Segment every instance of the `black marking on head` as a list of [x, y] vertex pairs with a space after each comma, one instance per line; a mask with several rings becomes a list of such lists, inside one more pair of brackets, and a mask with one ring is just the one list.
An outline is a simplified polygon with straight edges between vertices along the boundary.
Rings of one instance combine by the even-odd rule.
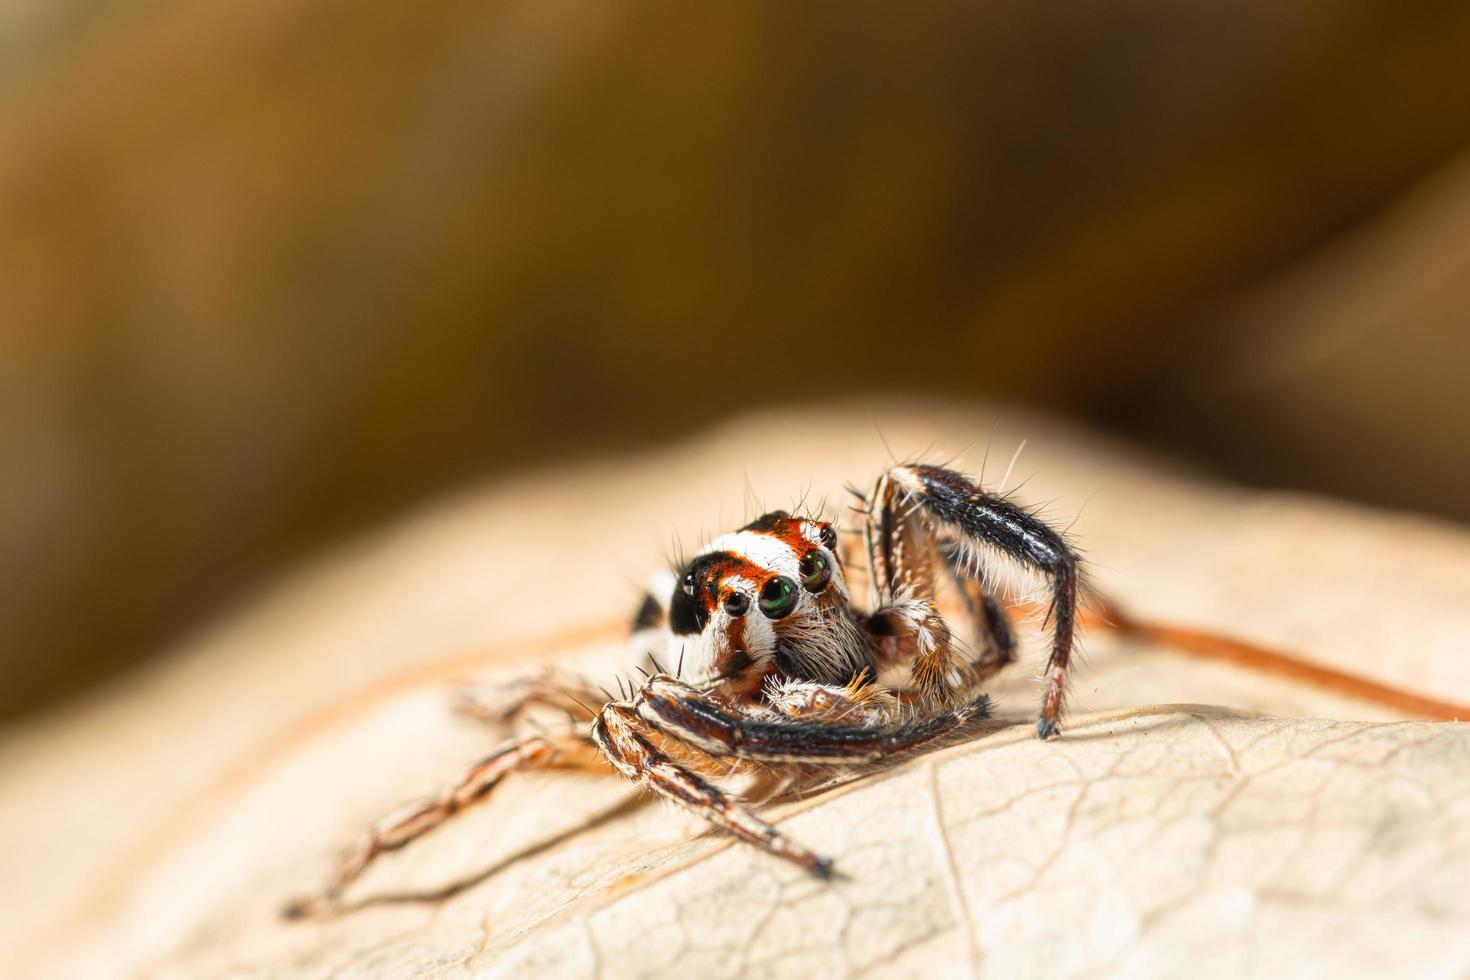
[[646, 592], [633, 618], [632, 631], [636, 632], [642, 630], [661, 626], [664, 620], [664, 610], [662, 606], [652, 594]]
[[[709, 620], [718, 583], [716, 578], [718, 567], [736, 561], [736, 556], [727, 551], [714, 551], [696, 557], [677, 575], [681, 584], [675, 588], [670, 601], [669, 619], [670, 629], [677, 635], [688, 635], [700, 633]], [[682, 585], [686, 582], [692, 583], [692, 591], [687, 593]]]
[[685, 635], [698, 634], [702, 628], [699, 605], [693, 597], [683, 593], [682, 588], [676, 587], [670, 601], [669, 618], [669, 629], [677, 635]]
[[743, 531], [766, 532], [771, 531], [790, 518], [790, 514], [783, 510], [776, 510], [760, 516], [739, 530]]

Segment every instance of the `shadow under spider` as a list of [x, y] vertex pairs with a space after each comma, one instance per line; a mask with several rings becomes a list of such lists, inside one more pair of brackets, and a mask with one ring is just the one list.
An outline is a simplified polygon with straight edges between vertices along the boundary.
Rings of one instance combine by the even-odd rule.
[[[461, 894], [520, 862], [546, 852], [572, 838], [639, 810], [658, 799], [653, 794], [635, 792], [560, 832], [527, 845], [473, 874], [436, 888], [413, 891], [383, 892], [337, 906], [333, 915], [344, 915], [375, 906], [407, 904], [431, 904], [445, 901]], [[993, 718], [979, 719], [947, 738], [936, 739], [936, 743], [903, 753], [872, 768], [859, 767], [828, 780], [821, 780], [788, 793], [780, 793], [767, 802], [792, 802], [823, 794], [836, 788], [890, 771], [911, 760], [938, 750], [993, 734], [1015, 723]], [[847, 876], [833, 870], [832, 877], [838, 880], [847, 880]], [[720, 836], [712, 827], [704, 836]]]
[[1096, 719], [1080, 727], [1064, 731], [1060, 739], [1069, 742], [1106, 741], [1118, 737], [1117, 726], [1123, 723], [1164, 719], [1148, 726], [1147, 732], [1151, 734], [1166, 733], [1189, 726], [1193, 722], [1204, 717], [1224, 719], [1257, 717], [1253, 714], [1210, 705], [1179, 703], [1168, 703], [1159, 705], [1146, 705], [1131, 709], [1121, 709], [1117, 715]]

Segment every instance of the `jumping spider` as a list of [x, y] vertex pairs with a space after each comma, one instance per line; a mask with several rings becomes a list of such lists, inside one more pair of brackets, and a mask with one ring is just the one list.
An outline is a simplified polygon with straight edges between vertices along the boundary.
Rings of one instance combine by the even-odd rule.
[[[1080, 559], [1059, 533], [1036, 516], [953, 470], [907, 463], [886, 470], [868, 496], [857, 493], [873, 609], [864, 613], [853, 604], [835, 527], [827, 522], [775, 511], [712, 541], [675, 573], [665, 590], [646, 593], [633, 622], [653, 669], [642, 686], [617, 700], [553, 675], [523, 682], [503, 718], [535, 703], [560, 707], [578, 720], [564, 731], [533, 733], [507, 742], [438, 795], [372, 827], [320, 895], [293, 903], [286, 912], [296, 916], [330, 908], [378, 854], [402, 847], [485, 795], [510, 771], [606, 765], [741, 839], [825, 878], [832, 862], [788, 838], [707, 777], [736, 760], [774, 771], [863, 765], [931, 742], [988, 713], [988, 701], [978, 685], [1016, 657], [1006, 613], [992, 597], [996, 559], [1045, 577], [1048, 589], [1051, 648], [1036, 731], [1042, 740], [1057, 736], [1076, 618]], [[943, 578], [963, 594], [979, 640], [973, 653], [954, 639], [935, 602]], [[882, 686], [879, 677], [906, 671], [905, 686]], [[660, 663], [678, 664], [672, 675]]]

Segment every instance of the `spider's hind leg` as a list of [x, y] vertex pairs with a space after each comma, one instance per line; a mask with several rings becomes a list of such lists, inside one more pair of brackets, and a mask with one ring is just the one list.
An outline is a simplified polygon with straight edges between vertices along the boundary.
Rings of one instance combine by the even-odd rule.
[[[454, 709], [460, 715], [495, 726], [502, 726], [516, 721], [530, 709], [538, 707], [558, 711], [576, 723], [590, 723], [609, 697], [584, 677], [552, 667], [545, 668], [493, 688], [475, 684], [462, 685], [455, 693]], [[689, 638], [675, 635], [671, 629], [670, 604], [667, 596], [673, 589], [674, 577], [666, 571], [654, 576], [642, 594], [631, 618], [628, 640], [630, 662], [647, 664], [651, 670], [663, 670], [664, 661], [676, 668], [682, 657], [682, 646]]]
[[1014, 633], [1005, 607], [986, 588], [983, 582], [969, 571], [962, 547], [947, 542], [939, 549], [956, 587], [963, 597], [980, 649], [972, 665], [977, 681], [985, 680], [1016, 660], [1016, 646]]
[[534, 708], [538, 707], [560, 712], [571, 722], [580, 724], [590, 722], [606, 697], [583, 678], [564, 674], [549, 668], [536, 673], [520, 677], [506, 684], [491, 687], [477, 684], [462, 685], [454, 692], [453, 710], [461, 716], [497, 727], [512, 723]]
[[534, 734], [511, 740], [472, 767], [462, 777], [432, 797], [408, 806], [375, 824], [364, 835], [321, 892], [293, 900], [282, 910], [286, 918], [304, 918], [330, 912], [339, 905], [342, 894], [382, 854], [397, 850], [442, 825], [455, 814], [486, 797], [509, 773], [534, 769], [595, 770], [606, 774], [606, 767], [588, 737], [580, 731], [558, 735]]

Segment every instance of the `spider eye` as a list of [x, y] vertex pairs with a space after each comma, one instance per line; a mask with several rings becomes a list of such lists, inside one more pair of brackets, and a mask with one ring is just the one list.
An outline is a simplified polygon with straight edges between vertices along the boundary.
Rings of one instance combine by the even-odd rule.
[[749, 609], [749, 598], [743, 593], [737, 591], [730, 594], [724, 601], [724, 608], [728, 615], [734, 618], [742, 617]]
[[832, 525], [826, 525], [821, 528], [819, 535], [822, 545], [830, 549], [835, 549], [837, 542], [837, 531]]
[[686, 595], [691, 596], [694, 594], [695, 586], [694, 576], [692, 571], [685, 574], [682, 580], [681, 585], [682, 590]]
[[819, 550], [814, 550], [802, 558], [799, 565], [799, 570], [802, 576], [802, 585], [809, 591], [815, 593], [819, 592], [825, 587], [831, 576], [830, 564], [825, 554]]
[[759, 602], [762, 613], [770, 619], [779, 619], [789, 614], [797, 606], [798, 594], [796, 583], [791, 579], [784, 576], [779, 576], [768, 581], [762, 589]]

